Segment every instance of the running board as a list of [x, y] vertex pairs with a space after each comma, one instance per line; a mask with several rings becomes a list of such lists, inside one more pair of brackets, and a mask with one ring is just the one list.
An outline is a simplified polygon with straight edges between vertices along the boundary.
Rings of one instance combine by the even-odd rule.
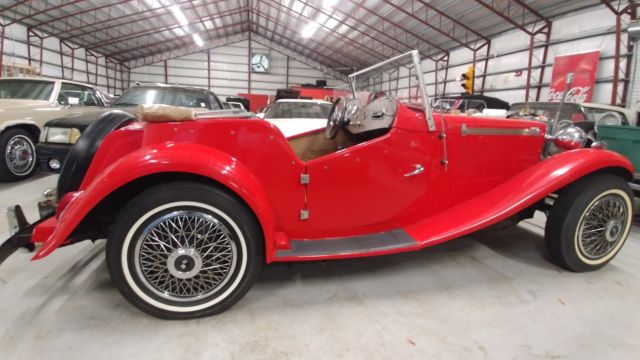
[[396, 229], [390, 231], [366, 235], [318, 240], [290, 240], [290, 249], [276, 251], [276, 259], [291, 258], [298, 258], [342, 256], [366, 255], [372, 253], [398, 251], [402, 249], [410, 250], [418, 247], [418, 243], [411, 238], [403, 229]]

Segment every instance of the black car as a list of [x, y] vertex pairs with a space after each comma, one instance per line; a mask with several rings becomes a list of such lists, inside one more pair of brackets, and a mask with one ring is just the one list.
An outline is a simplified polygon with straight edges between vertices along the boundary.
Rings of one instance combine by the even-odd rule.
[[37, 156], [41, 170], [51, 172], [59, 172], [62, 167], [66, 155], [85, 129], [93, 122], [109, 111], [116, 110], [131, 112], [140, 104], [160, 104], [209, 110], [218, 110], [223, 108], [221, 102], [215, 94], [205, 89], [193, 87], [159, 84], [146, 84], [133, 87], [124, 92], [120, 97], [107, 108], [98, 109], [75, 116], [71, 116], [50, 120], [44, 125], [39, 142], [36, 147]]
[[456, 110], [463, 113], [470, 110], [474, 110], [481, 113], [485, 109], [493, 109], [510, 110], [510, 105], [509, 103], [497, 98], [483, 95], [459, 95], [457, 96], [449, 96], [438, 99], [433, 108], [435, 112], [448, 113]]

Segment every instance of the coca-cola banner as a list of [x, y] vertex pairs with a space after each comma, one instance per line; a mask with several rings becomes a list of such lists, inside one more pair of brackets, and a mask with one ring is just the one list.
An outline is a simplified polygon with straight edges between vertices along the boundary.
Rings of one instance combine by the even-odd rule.
[[591, 101], [596, 78], [596, 73], [600, 56], [600, 50], [571, 54], [555, 56], [548, 98], [548, 101], [560, 101], [564, 90], [566, 86], [566, 79], [569, 72], [574, 74], [573, 81], [567, 94], [566, 102], [580, 103]]

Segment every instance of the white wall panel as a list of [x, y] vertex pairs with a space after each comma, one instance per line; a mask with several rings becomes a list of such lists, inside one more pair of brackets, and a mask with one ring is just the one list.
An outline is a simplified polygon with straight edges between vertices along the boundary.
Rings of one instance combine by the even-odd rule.
[[[552, 19], [551, 45], [549, 49], [541, 94], [541, 100], [545, 100], [548, 93], [548, 83], [551, 79], [552, 67], [555, 56], [591, 50], [600, 50], [601, 58], [597, 73], [597, 83], [594, 89], [593, 102], [610, 103], [612, 85], [615, 38], [612, 30], [615, 25], [615, 17], [610, 10], [602, 6]], [[525, 90], [520, 88], [526, 85], [526, 69], [528, 58], [529, 37], [520, 30], [515, 30], [491, 39], [491, 52], [488, 64], [488, 74], [485, 84], [485, 95], [498, 97], [510, 102], [524, 102]], [[451, 52], [447, 83], [447, 94], [458, 94], [462, 89], [457, 79], [471, 64], [473, 52], [460, 48]], [[426, 60], [422, 64], [427, 80], [429, 93], [434, 94], [434, 62]], [[476, 89], [480, 87], [481, 75], [484, 71], [484, 62], [478, 62], [476, 72]], [[534, 70], [533, 77], [537, 79], [539, 72]], [[518, 77], [516, 71], [525, 69]], [[480, 51], [479, 56], [485, 56]], [[534, 65], [540, 61], [534, 60]]]
[[[222, 98], [248, 92], [250, 74], [251, 93], [259, 94], [274, 95], [277, 89], [296, 84], [313, 83], [319, 79], [326, 79], [329, 86], [345, 86], [344, 82], [331, 78], [327, 78], [323, 72], [316, 70], [301, 62], [290, 59], [287, 79], [287, 56], [256, 42], [252, 42], [251, 52], [268, 53], [270, 58], [270, 68], [268, 73], [249, 73], [249, 64], [250, 54], [248, 41], [242, 41], [237, 43], [209, 50], [210, 62], [210, 70], [209, 75], [211, 86], [211, 90]], [[207, 51], [167, 60], [167, 68], [168, 82], [174, 84], [207, 87]], [[160, 82], [164, 82], [164, 63], [131, 69], [131, 81], [149, 82], [153, 79]]]
[[[72, 63], [71, 52], [63, 45], [64, 79], [88, 83], [96, 85], [101, 91], [120, 94], [122, 86], [122, 74], [119, 67], [115, 70], [111, 68], [109, 72], [109, 80], [106, 76], [105, 65], [105, 58], [101, 57], [98, 62], [97, 81], [95, 76], [96, 72], [95, 66], [90, 62], [96, 60], [91, 56], [89, 66], [89, 75], [88, 77], [85, 50], [81, 48], [75, 50], [73, 62], [73, 73], [71, 67]], [[27, 28], [19, 24], [13, 24], [5, 28], [5, 36], [3, 52], [3, 64], [15, 63], [20, 64], [28, 64]], [[60, 54], [60, 40], [54, 37], [47, 37], [43, 42], [42, 58], [43, 62], [40, 72], [42, 76], [56, 78], [63, 78]], [[38, 67], [40, 54], [39, 41], [32, 44], [32, 64]], [[5, 22], [1, 17], [0, 21]]]

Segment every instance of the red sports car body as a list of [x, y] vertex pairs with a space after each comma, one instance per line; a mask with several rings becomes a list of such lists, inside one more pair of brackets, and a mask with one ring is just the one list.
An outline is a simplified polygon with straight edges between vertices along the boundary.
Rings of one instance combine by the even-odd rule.
[[[42, 259], [58, 247], [84, 240], [107, 238], [107, 255], [110, 272], [120, 291], [137, 307], [161, 318], [183, 318], [213, 314], [227, 309], [247, 292], [262, 262], [321, 260], [381, 255], [421, 249], [506, 221], [527, 218], [537, 209], [548, 213], [547, 245], [555, 263], [575, 271], [592, 270], [605, 264], [618, 252], [630, 229], [632, 210], [627, 183], [634, 171], [627, 158], [600, 148], [569, 148], [577, 140], [570, 131], [549, 134], [546, 122], [432, 114], [429, 109], [409, 104], [392, 95], [342, 107], [337, 103], [327, 128], [287, 138], [269, 122], [233, 113], [210, 114], [191, 121], [121, 122], [103, 138], [85, 170], [80, 172], [80, 186], [61, 192], [54, 215], [30, 225], [18, 218], [21, 230], [4, 244], [5, 249], [40, 245], [33, 259]], [[602, 207], [609, 218], [589, 223], [591, 214]], [[603, 225], [597, 245], [588, 233]], [[62, 174], [75, 172], [71, 164]], [[328, 130], [338, 126], [338, 136]], [[226, 269], [215, 274], [209, 269]]]

